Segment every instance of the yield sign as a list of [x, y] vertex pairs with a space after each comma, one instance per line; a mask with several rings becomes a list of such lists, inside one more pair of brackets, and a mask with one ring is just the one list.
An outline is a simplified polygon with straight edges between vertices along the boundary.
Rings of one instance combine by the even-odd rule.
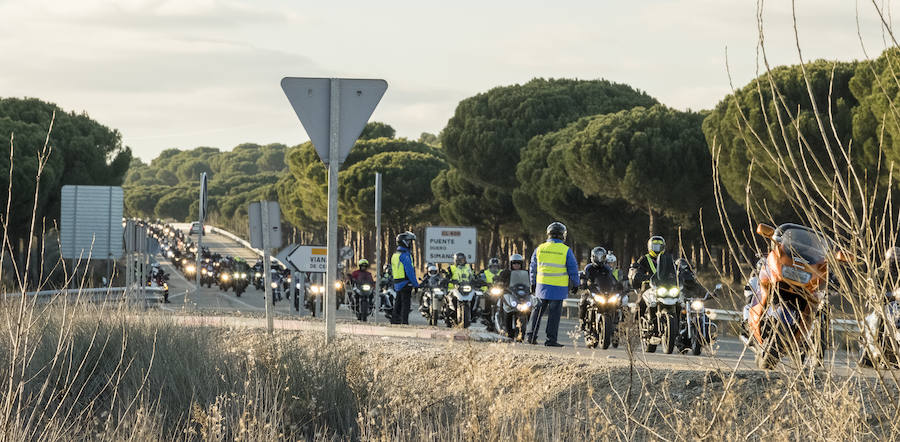
[[[379, 79], [342, 79], [286, 77], [281, 80], [282, 89], [307, 132], [318, 154], [324, 163], [329, 163], [330, 138], [333, 124], [338, 127], [337, 139], [339, 153], [338, 164], [342, 163], [355, 143], [387, 88], [387, 82]], [[338, 98], [332, 103], [333, 96]]]

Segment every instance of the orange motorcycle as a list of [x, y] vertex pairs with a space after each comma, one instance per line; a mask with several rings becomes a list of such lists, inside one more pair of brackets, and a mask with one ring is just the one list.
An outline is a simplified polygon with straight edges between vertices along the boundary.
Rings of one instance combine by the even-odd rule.
[[[747, 304], [744, 308], [745, 341], [755, 351], [758, 368], [772, 369], [783, 356], [798, 355], [803, 362], [812, 356], [820, 360], [824, 346], [825, 329], [828, 325], [824, 318], [829, 271], [826, 257], [835, 249], [831, 242], [819, 232], [797, 224], [782, 224], [777, 228], [764, 224], [758, 224], [757, 234], [770, 239], [770, 250], [765, 259], [761, 259], [756, 270], [745, 288]], [[838, 251], [835, 255], [836, 260], [845, 261], [842, 253]]]

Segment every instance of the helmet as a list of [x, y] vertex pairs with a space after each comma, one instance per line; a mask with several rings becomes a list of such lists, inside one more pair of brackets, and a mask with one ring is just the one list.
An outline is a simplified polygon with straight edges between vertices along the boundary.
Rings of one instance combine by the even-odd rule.
[[369, 264], [368, 260], [366, 259], [360, 259], [358, 262], [358, 267], [362, 269], [364, 268], [368, 268]]
[[689, 271], [691, 270], [689, 262], [684, 258], [679, 258], [676, 262], [676, 268], [677, 268], [679, 272]]
[[607, 262], [610, 267], [615, 268], [617, 265], [617, 258], [611, 251], [607, 253]]
[[664, 252], [666, 247], [666, 243], [663, 237], [659, 236], [652, 236], [648, 241], [647, 246], [648, 252], [650, 255], [655, 257], [659, 254]]
[[514, 254], [509, 257], [509, 261], [510, 269], [511, 269], [512, 264], [516, 263], [520, 264], [522, 270], [524, 270], [524, 257], [520, 254]]
[[429, 264], [427, 267], [427, 273], [431, 276], [436, 276], [438, 273], [438, 267], [433, 264]]
[[397, 244], [407, 249], [411, 248], [413, 242], [416, 241], [416, 235], [411, 232], [407, 231], [397, 235], [396, 240]]
[[456, 265], [462, 265], [466, 264], [466, 256], [463, 252], [459, 252], [455, 254], [455, 258], [454, 260]]
[[559, 222], [554, 222], [547, 226], [546, 230], [548, 238], [553, 238], [563, 240], [566, 238], [567, 233], [567, 229], [565, 225]]
[[596, 265], [599, 265], [606, 262], [607, 254], [607, 250], [602, 247], [594, 247], [591, 252], [591, 262]]
[[494, 257], [489, 260], [488, 267], [489, 269], [493, 269], [495, 271], [499, 269], [501, 265], [500, 261], [498, 258]]

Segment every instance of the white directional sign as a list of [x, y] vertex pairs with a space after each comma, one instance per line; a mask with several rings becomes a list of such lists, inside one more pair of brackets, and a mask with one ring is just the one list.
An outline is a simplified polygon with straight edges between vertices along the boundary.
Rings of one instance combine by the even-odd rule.
[[470, 227], [427, 227], [425, 237], [425, 261], [437, 263], [450, 263], [454, 261], [455, 254], [459, 252], [465, 253], [469, 263], [474, 263], [477, 256], [476, 249], [477, 241], [477, 229]]
[[123, 252], [123, 238], [124, 228], [122, 223], [123, 205], [123, 189], [118, 186], [85, 186], [67, 185], [62, 187], [60, 230], [61, 253], [63, 258], [72, 259], [109, 259], [122, 257]]
[[[331, 116], [328, 111], [331, 105], [332, 94], [337, 92], [339, 107], [339, 132], [338, 136], [339, 152], [338, 163], [342, 163], [349, 153], [387, 89], [387, 81], [368, 79], [340, 79], [284, 77], [280, 85], [310, 138], [317, 152], [324, 163], [329, 163], [329, 138], [332, 125]], [[332, 82], [337, 86], [338, 91], [332, 91]]]
[[286, 259], [296, 267], [298, 271], [302, 272], [321, 273], [325, 273], [327, 269], [327, 248], [323, 246], [298, 246]]

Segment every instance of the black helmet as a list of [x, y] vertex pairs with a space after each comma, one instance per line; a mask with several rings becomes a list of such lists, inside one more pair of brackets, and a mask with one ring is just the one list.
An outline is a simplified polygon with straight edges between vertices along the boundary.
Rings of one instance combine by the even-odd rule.
[[659, 236], [652, 236], [648, 241], [647, 246], [648, 252], [652, 256], [656, 256], [661, 253], [665, 252], [666, 243], [663, 237]]
[[511, 270], [512, 264], [516, 263], [520, 264], [522, 270], [524, 270], [524, 257], [520, 254], [514, 254], [509, 257], [509, 265]]
[[488, 265], [489, 270], [490, 269], [494, 269], [494, 271], [495, 271], [500, 268], [501, 264], [499, 259], [495, 257], [492, 258], [490, 258]]
[[607, 251], [604, 247], [594, 247], [591, 252], [591, 262], [595, 265], [600, 265], [606, 263]]
[[407, 231], [397, 235], [396, 239], [398, 246], [401, 246], [407, 249], [411, 248], [413, 242], [416, 241], [416, 235], [411, 232]]
[[563, 240], [565, 240], [567, 233], [567, 229], [565, 225], [559, 222], [554, 222], [547, 226], [546, 230], [548, 238], [553, 238]]
[[455, 256], [454, 260], [456, 265], [465, 265], [466, 263], [466, 256], [463, 252], [459, 252], [455, 254]]

